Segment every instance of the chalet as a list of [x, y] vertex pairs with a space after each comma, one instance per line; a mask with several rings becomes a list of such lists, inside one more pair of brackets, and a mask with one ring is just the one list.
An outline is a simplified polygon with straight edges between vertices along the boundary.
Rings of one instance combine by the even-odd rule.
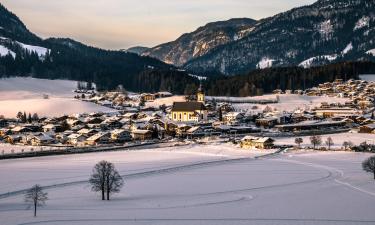
[[115, 142], [120, 142], [120, 143], [122, 142], [131, 141], [132, 138], [130, 132], [122, 129], [117, 129], [115, 130], [114, 130], [110, 132], [111, 134], [111, 140]]
[[171, 118], [173, 121], [184, 122], [197, 122], [207, 120], [207, 116], [208, 112], [206, 108], [202, 102], [174, 102], [172, 107], [171, 114]]
[[266, 118], [261, 118], [256, 120], [256, 122], [255, 122], [258, 127], [271, 128], [275, 126], [278, 122], [278, 118], [272, 117], [268, 117]]
[[351, 108], [322, 108], [318, 109], [315, 109], [314, 111], [316, 115], [322, 117], [327, 118], [340, 116], [343, 117], [352, 117], [357, 116], [362, 114], [362, 112], [358, 110]]
[[173, 96], [173, 94], [169, 92], [159, 92], [157, 93], [156, 94], [157, 99], [158, 98], [162, 98], [171, 97]]
[[99, 132], [93, 129], [90, 129], [84, 128], [80, 130], [76, 133], [83, 135], [87, 137], [93, 136], [95, 134]]
[[67, 135], [63, 133], [60, 133], [55, 136], [56, 141], [62, 144], [63, 144], [67, 143], [68, 139], [68, 136]]
[[94, 145], [105, 144], [109, 143], [111, 137], [110, 133], [106, 132], [100, 132], [86, 139], [85, 143], [88, 145]]
[[56, 141], [51, 137], [50, 136], [43, 134], [39, 134], [41, 135], [37, 135], [30, 138], [30, 141], [33, 146], [41, 146], [53, 144]]
[[273, 145], [274, 141], [272, 138], [266, 137], [259, 137], [245, 136], [241, 141], [241, 148], [250, 148], [265, 149], [269, 149], [273, 148], [274, 144]]
[[24, 126], [17, 126], [15, 127], [11, 130], [13, 134], [17, 134], [21, 133], [32, 132], [32, 131], [31, 129]]
[[155, 101], [155, 97], [156, 98], [154, 94], [145, 93], [141, 95], [141, 99], [146, 102], [150, 102]]
[[75, 133], [71, 134], [67, 137], [68, 140], [66, 141], [70, 144], [75, 145], [79, 145], [80, 143], [84, 143], [84, 142], [86, 139], [87, 138], [83, 135]]
[[12, 133], [11, 129], [6, 128], [2, 128], [1, 130], [0, 128], [0, 137], [3, 137], [7, 135], [11, 135]]
[[152, 139], [152, 131], [146, 130], [135, 130], [133, 131], [132, 132], [132, 136], [134, 140], [139, 140], [143, 141]]
[[205, 135], [205, 131], [202, 127], [198, 126], [194, 126], [196, 127], [192, 127], [186, 131], [187, 136], [192, 138], [195, 137], [203, 136]]
[[230, 112], [226, 114], [223, 117], [224, 122], [228, 123], [232, 123], [240, 120], [244, 118], [244, 114], [239, 112]]
[[8, 135], [4, 137], [6, 138], [4, 138], [7, 143], [14, 144], [22, 140], [22, 136], [20, 135], [15, 134], [17, 135]]
[[186, 135], [188, 130], [192, 128], [192, 126], [185, 124], [178, 124], [178, 125], [175, 131], [178, 136], [184, 136]]
[[61, 125], [53, 124], [48, 124], [42, 127], [44, 133], [45, 132], [61, 132], [62, 130], [62, 129]]

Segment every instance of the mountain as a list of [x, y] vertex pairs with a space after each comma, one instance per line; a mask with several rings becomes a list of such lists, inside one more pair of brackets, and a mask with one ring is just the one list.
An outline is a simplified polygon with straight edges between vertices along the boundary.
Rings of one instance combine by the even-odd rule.
[[[182, 81], [188, 84], [194, 84], [199, 82], [184, 72], [179, 71], [173, 66], [164, 63], [156, 59], [122, 51], [110, 51], [89, 46], [68, 38], [50, 38], [43, 40], [28, 30], [19, 18], [0, 4], [0, 78], [6, 76], [30, 76], [42, 78], [55, 79], [59, 78], [95, 82], [100, 89], [112, 89], [121, 84], [130, 91], [155, 90], [170, 91], [183, 94], [184, 89], [177, 85], [176, 86], [170, 85], [176, 82]], [[143, 77], [147, 76], [152, 73], [154, 77], [148, 78], [149, 83], [144, 81]]]
[[219, 46], [230, 43], [234, 41], [239, 40], [251, 32], [256, 22], [255, 20], [244, 18], [234, 19], [226, 21], [222, 21], [211, 23], [199, 28], [193, 32], [184, 34], [176, 40], [168, 43], [157, 46], [143, 53], [143, 55], [150, 56], [158, 59], [169, 64], [180, 66], [191, 60], [204, 55]]
[[125, 50], [122, 50], [129, 53], [133, 53], [138, 55], [142, 55], [142, 54], [150, 49], [151, 48], [140, 46], [135, 46], [137, 47], [132, 47]]
[[[314, 4], [294, 9], [259, 21], [253, 25], [245, 37], [209, 50], [185, 63], [183, 67], [191, 72], [207, 74], [216, 73], [228, 75], [244, 73], [248, 71], [270, 67], [300, 66], [307, 67], [350, 60], [375, 60], [375, 43], [374, 39], [375, 33], [375, 1], [363, 0], [319, 0]], [[177, 47], [160, 47], [165, 46], [175, 46], [170, 43], [157, 48], [150, 55], [179, 66], [185, 61], [179, 58], [188, 59], [190, 57], [178, 57], [183, 53], [192, 51], [192, 45], [177, 45]], [[169, 50], [160, 52], [164, 54], [156, 55], [158, 48]], [[211, 33], [202, 33], [200, 37], [210, 37]], [[173, 51], [178, 52], [171, 55]]]

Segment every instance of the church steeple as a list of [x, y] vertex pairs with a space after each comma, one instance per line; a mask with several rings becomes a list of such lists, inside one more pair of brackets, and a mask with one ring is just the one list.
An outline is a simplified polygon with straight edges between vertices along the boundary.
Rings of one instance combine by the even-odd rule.
[[205, 94], [201, 83], [200, 86], [197, 92], [197, 101], [203, 103], [204, 105], [205, 101]]

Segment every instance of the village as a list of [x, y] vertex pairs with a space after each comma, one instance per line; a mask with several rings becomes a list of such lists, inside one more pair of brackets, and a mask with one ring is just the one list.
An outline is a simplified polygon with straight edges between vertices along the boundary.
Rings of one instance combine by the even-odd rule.
[[[17, 146], [33, 146], [48, 149], [114, 146], [121, 146], [131, 143], [155, 143], [163, 141], [190, 141], [201, 142], [215, 140], [237, 144], [240, 148], [253, 149], [275, 149], [287, 146], [278, 146], [274, 144], [275, 138], [282, 137], [297, 138], [303, 136], [317, 136], [326, 134], [345, 133], [360, 133], [372, 134], [375, 140], [375, 122], [374, 113], [375, 91], [375, 83], [362, 80], [337, 80], [331, 83], [325, 83], [305, 91], [274, 90], [275, 99], [259, 99], [212, 97], [207, 97], [201, 84], [194, 97], [180, 96], [176, 98], [172, 93], [166, 92], [136, 94], [127, 92], [120, 86], [116, 91], [108, 92], [98, 92], [80, 83], [75, 91], [77, 100], [89, 102], [113, 109], [111, 112], [88, 113], [39, 118], [35, 115], [26, 119], [26, 113], [20, 112], [17, 119], [0, 118], [0, 142], [11, 144]], [[282, 95], [314, 96], [326, 96], [342, 100], [337, 102], [321, 102], [319, 106], [303, 108], [299, 107], [292, 110], [280, 110], [272, 105], [277, 105]], [[336, 140], [342, 142], [342, 149], [349, 149], [355, 145], [347, 143], [343, 140]], [[296, 141], [288, 147], [300, 144]], [[239, 110], [233, 105], [242, 105]], [[251, 104], [244, 110], [245, 104]], [[159, 101], [160, 104], [151, 104]]]

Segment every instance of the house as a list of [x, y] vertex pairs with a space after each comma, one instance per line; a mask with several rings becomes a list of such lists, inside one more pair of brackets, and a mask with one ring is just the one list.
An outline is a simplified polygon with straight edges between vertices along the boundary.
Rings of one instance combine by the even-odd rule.
[[22, 136], [20, 135], [6, 135], [8, 136], [4, 136], [6, 137], [4, 138], [7, 143], [14, 144], [22, 140]]
[[158, 92], [156, 95], [157, 98], [162, 98], [171, 97], [174, 95], [172, 93], [168, 92]]
[[203, 128], [199, 126], [194, 126], [196, 127], [193, 127], [187, 130], [186, 132], [187, 136], [193, 138], [193, 137], [204, 136], [205, 134], [205, 132]]
[[45, 134], [40, 134], [35, 136], [34, 136], [30, 138], [30, 141], [31, 145], [36, 146], [41, 146], [53, 144], [56, 141], [53, 138]]
[[145, 93], [141, 95], [141, 99], [146, 102], [150, 102], [155, 101], [155, 95], [153, 94]]
[[122, 129], [116, 129], [112, 131], [111, 132], [111, 140], [117, 142], [122, 142], [131, 141], [132, 138], [130, 132]]
[[227, 124], [231, 123], [241, 120], [243, 117], [244, 119], [244, 114], [239, 112], [230, 112], [226, 114], [223, 117], [224, 122], [229, 123]]
[[266, 137], [259, 137], [245, 136], [241, 141], [241, 148], [250, 148], [265, 149], [269, 149], [273, 148], [274, 144], [273, 145], [274, 141], [272, 138]]
[[11, 135], [12, 133], [11, 129], [6, 128], [2, 128], [1, 130], [0, 128], [0, 137], [3, 137], [7, 135]]
[[67, 138], [67, 143], [74, 145], [78, 145], [83, 144], [86, 139], [86, 137], [85, 136], [81, 134], [73, 133], [74, 134], [70, 134]]
[[329, 108], [325, 108], [315, 109], [314, 111], [316, 115], [317, 116], [326, 118], [335, 117], [339, 117], [337, 116], [344, 117], [352, 117], [356, 116], [361, 115], [364, 113], [360, 111], [352, 108], [343, 108], [335, 107], [331, 107]]
[[202, 102], [174, 102], [172, 107], [171, 114], [171, 118], [173, 121], [182, 122], [196, 122], [208, 120], [207, 119], [208, 112], [205, 106]]
[[106, 132], [100, 132], [86, 139], [85, 143], [88, 145], [94, 145], [105, 144], [109, 143], [111, 137], [110, 133]]
[[259, 127], [270, 128], [274, 127], [277, 123], [278, 122], [278, 118], [272, 117], [268, 117], [266, 118], [261, 118], [256, 120], [256, 125]]
[[48, 124], [42, 127], [44, 133], [45, 132], [60, 132], [62, 131], [62, 127], [59, 125], [52, 124]]
[[375, 134], [375, 123], [371, 124], [369, 124], [361, 126], [359, 129], [359, 133], [371, 133]]
[[22, 133], [31, 132], [33, 131], [29, 128], [22, 126], [18, 126], [16, 127], [11, 130], [13, 132], [11, 133], [17, 134]]
[[148, 140], [152, 139], [152, 131], [146, 130], [133, 130], [132, 132], [132, 136], [134, 140], [142, 140], [140, 141]]
[[83, 135], [87, 137], [93, 136], [95, 134], [99, 132], [93, 129], [90, 129], [84, 128], [80, 130], [76, 133]]

